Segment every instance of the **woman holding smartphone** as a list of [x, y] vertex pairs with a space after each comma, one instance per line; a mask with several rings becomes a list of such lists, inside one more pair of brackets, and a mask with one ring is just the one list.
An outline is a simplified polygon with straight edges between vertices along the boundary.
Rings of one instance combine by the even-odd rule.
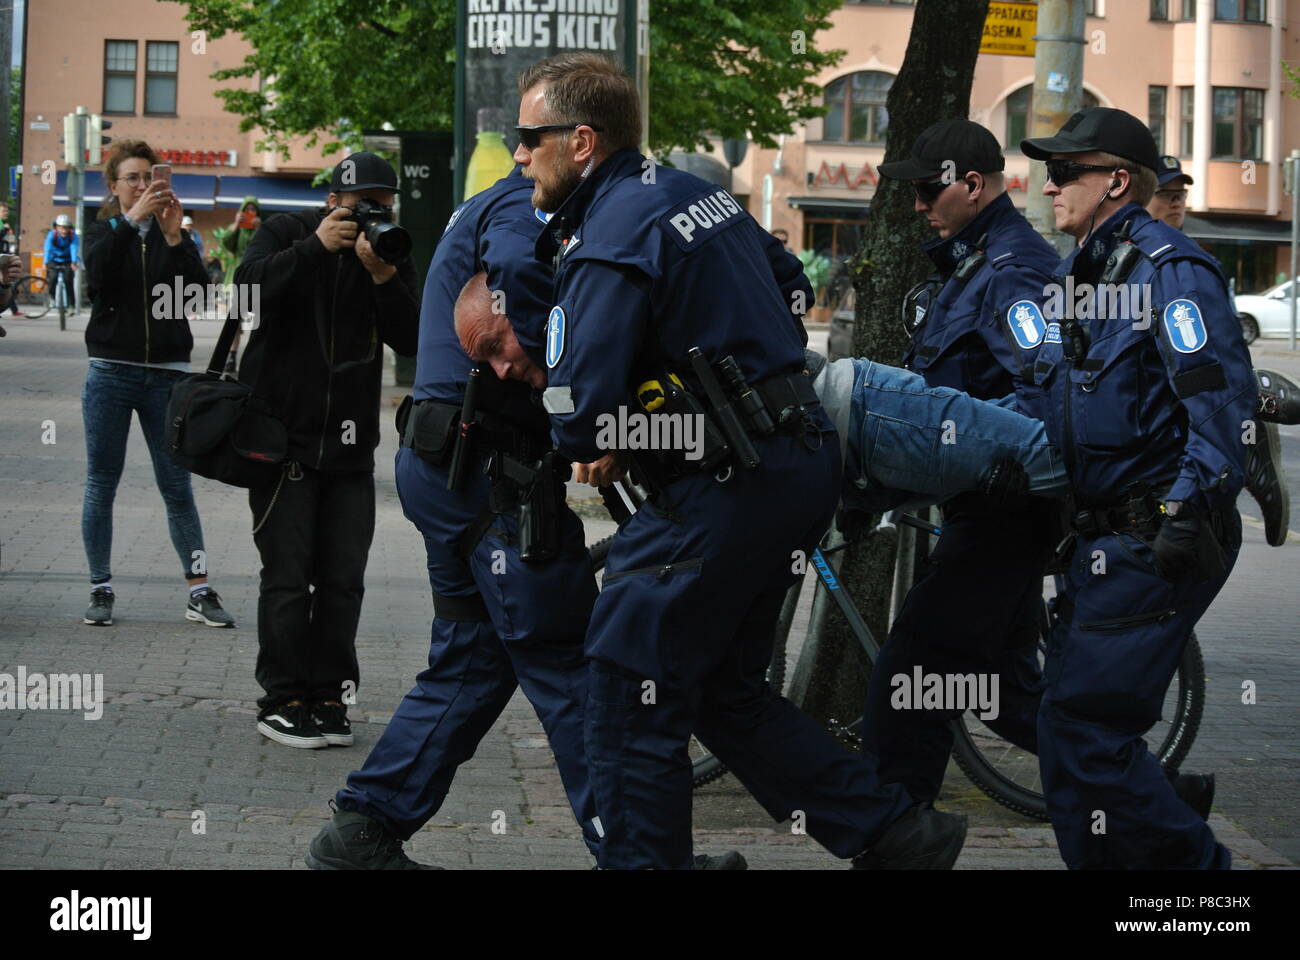
[[188, 373], [193, 342], [182, 304], [172, 302], [175, 283], [205, 285], [208, 279], [194, 243], [181, 231], [181, 208], [157, 156], [145, 141], [127, 140], [115, 143], [103, 174], [111, 193], [85, 237], [83, 260], [93, 305], [85, 335], [90, 361], [82, 396], [88, 459], [82, 526], [92, 585], [91, 603], [82, 622], [100, 626], [111, 625], [115, 597], [111, 580], [112, 507], [124, 463], [133, 410], [138, 417], [151, 455], [156, 481], [166, 508], [169, 529], [187, 587], [185, 618], [215, 627], [235, 626], [207, 581], [207, 560], [189, 472], [173, 463], [164, 448], [165, 413], [172, 385]]

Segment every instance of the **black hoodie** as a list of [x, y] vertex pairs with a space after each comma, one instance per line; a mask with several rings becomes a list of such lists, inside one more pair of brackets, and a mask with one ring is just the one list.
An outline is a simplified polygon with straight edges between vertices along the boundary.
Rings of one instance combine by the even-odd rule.
[[379, 405], [384, 343], [405, 357], [416, 354], [420, 297], [410, 258], [397, 265], [397, 274], [378, 286], [352, 250], [329, 254], [314, 232], [327, 212], [323, 209], [276, 216], [260, 226], [234, 276], [236, 284], [257, 284], [261, 315], [250, 337], [239, 371], [240, 381], [250, 383], [288, 430], [290, 459], [327, 473], [373, 472], [373, 451], [379, 440]]
[[86, 229], [83, 259], [93, 309], [84, 335], [90, 357], [144, 363], [189, 362], [193, 342], [189, 324], [179, 303], [160, 310], [152, 291], [162, 283], [172, 295], [178, 276], [184, 286], [195, 283], [205, 287], [209, 280], [193, 240], [183, 231], [181, 243], [170, 247], [153, 217], [143, 241], [135, 225], [120, 215], [94, 222]]

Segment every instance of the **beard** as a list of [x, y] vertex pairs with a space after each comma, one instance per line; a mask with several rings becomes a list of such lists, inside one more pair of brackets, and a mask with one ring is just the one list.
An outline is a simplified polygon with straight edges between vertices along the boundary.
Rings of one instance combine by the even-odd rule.
[[582, 171], [565, 165], [562, 156], [558, 156], [549, 164], [543, 177], [534, 177], [534, 187], [532, 195], [532, 205], [541, 212], [553, 213], [582, 182]]

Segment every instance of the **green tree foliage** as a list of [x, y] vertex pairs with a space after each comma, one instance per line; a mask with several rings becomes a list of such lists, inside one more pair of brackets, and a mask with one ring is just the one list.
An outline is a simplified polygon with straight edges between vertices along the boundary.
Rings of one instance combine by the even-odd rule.
[[[455, 0], [168, 0], [187, 5], [189, 26], [214, 40], [230, 32], [242, 35], [254, 49], [242, 64], [214, 72], [218, 80], [255, 80], [255, 89], [226, 88], [219, 91], [227, 109], [243, 117], [241, 129], [263, 128], [268, 144], [281, 146], [294, 136], [325, 134], [335, 138], [331, 151], [361, 130], [389, 123], [396, 129], [451, 129], [453, 111], [455, 27]], [[796, 122], [820, 114], [820, 88], [809, 79], [840, 60], [844, 52], [816, 50], [814, 34], [831, 26], [827, 15], [840, 6], [840, 0], [654, 0], [651, 17], [651, 149], [662, 157], [675, 148], [690, 150], [707, 145], [706, 132], [739, 139], [749, 133], [758, 142], [771, 147], [777, 134], [790, 132]]]

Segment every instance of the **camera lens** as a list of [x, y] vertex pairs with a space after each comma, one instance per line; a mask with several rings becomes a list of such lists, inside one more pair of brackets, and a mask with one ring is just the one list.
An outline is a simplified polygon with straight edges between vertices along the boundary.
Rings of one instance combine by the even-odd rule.
[[395, 265], [407, 257], [412, 247], [412, 241], [409, 233], [395, 224], [379, 221], [373, 221], [366, 228], [366, 238], [380, 259], [390, 265]]

